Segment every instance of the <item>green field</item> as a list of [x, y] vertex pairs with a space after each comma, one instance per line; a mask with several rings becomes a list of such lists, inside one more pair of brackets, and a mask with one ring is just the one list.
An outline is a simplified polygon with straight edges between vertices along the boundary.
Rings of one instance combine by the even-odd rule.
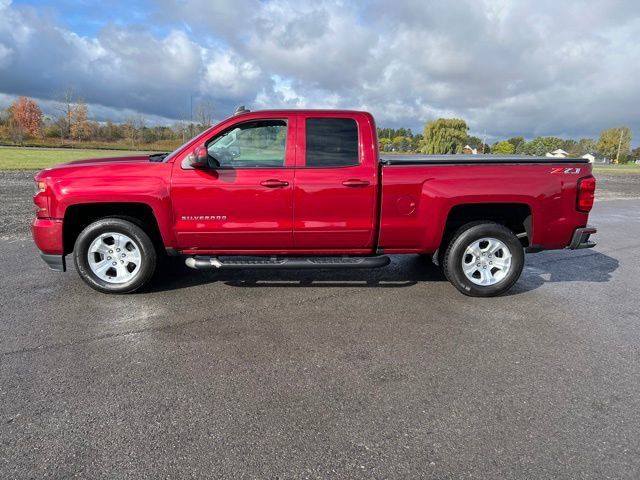
[[0, 170], [37, 170], [57, 164], [74, 160], [91, 158], [125, 156], [128, 155], [140, 155], [151, 152], [116, 150], [76, 149], [48, 148], [40, 148], [0, 147]]
[[594, 165], [594, 173], [613, 174], [640, 174], [640, 165], [636, 164], [625, 164], [621, 165]]

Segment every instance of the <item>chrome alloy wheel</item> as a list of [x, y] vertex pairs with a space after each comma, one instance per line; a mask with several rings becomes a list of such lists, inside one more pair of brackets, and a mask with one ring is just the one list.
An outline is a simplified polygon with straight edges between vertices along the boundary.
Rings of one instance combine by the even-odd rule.
[[108, 232], [100, 235], [93, 240], [88, 250], [88, 263], [91, 270], [97, 277], [106, 282], [114, 284], [120, 284], [128, 282], [135, 277], [140, 270], [142, 263], [142, 257], [140, 249], [137, 243], [125, 234], [113, 232]]
[[482, 286], [489, 286], [497, 284], [507, 276], [511, 268], [512, 260], [512, 254], [508, 247], [500, 240], [493, 238], [482, 238], [473, 242], [466, 249], [462, 261], [462, 268], [465, 275], [469, 280], [475, 284]]

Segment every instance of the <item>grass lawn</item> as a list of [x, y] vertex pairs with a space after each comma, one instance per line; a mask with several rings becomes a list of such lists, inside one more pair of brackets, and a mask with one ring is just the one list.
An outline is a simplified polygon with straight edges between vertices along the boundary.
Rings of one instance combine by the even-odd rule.
[[57, 164], [74, 160], [90, 158], [126, 156], [129, 155], [142, 155], [149, 152], [118, 150], [69, 149], [55, 148], [40, 148], [0, 147], [0, 170], [37, 170]]
[[640, 174], [640, 165], [634, 164], [624, 164], [622, 165], [594, 165], [593, 173], [614, 174]]

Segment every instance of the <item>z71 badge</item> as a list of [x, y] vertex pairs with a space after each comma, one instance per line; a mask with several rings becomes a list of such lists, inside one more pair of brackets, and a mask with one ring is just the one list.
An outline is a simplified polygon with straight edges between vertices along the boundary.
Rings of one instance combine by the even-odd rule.
[[577, 167], [570, 167], [566, 168], [562, 167], [560, 168], [552, 168], [551, 172], [549, 173], [554, 174], [579, 174], [581, 170], [581, 168]]

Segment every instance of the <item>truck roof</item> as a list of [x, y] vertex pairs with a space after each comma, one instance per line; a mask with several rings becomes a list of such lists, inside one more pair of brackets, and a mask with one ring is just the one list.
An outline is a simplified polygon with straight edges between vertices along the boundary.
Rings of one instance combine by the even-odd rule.
[[372, 115], [368, 112], [359, 110], [337, 109], [264, 109], [260, 110], [252, 110], [238, 113], [237, 116], [257, 113], [270, 115], [273, 114], [289, 114], [293, 113], [298, 114], [308, 114], [306, 113], [317, 114], [319, 113], [324, 114], [361, 114]]

